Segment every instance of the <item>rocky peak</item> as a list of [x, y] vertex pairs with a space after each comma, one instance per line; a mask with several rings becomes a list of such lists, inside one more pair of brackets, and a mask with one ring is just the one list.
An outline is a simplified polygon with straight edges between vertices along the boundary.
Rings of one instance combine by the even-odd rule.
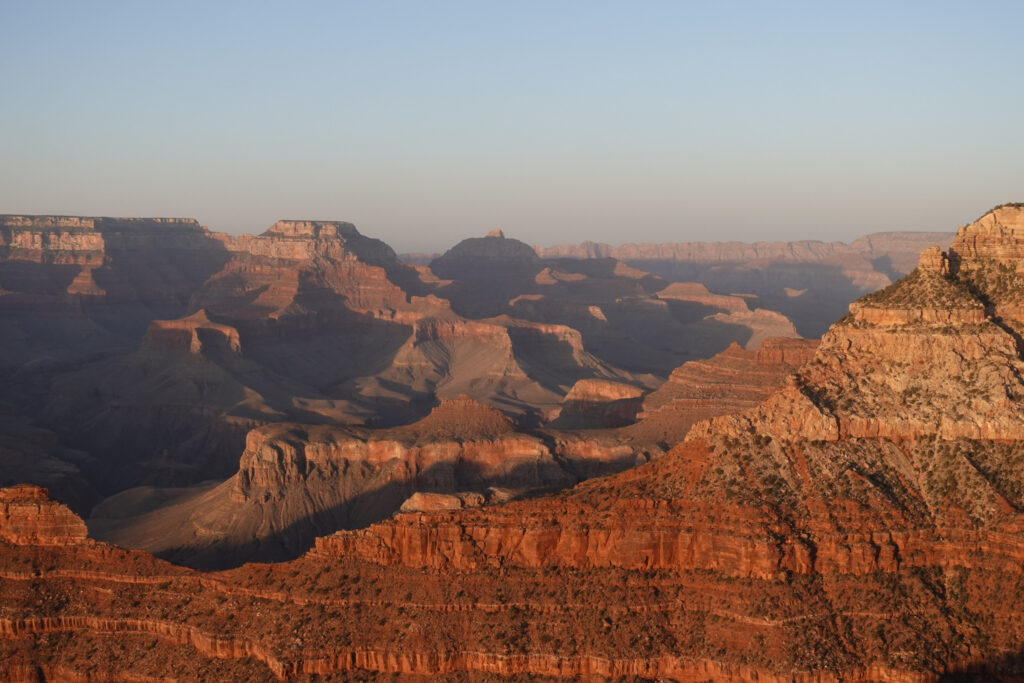
[[1000, 323], [1019, 334], [1024, 331], [1024, 204], [1006, 204], [993, 209], [971, 224], [960, 228], [949, 252], [950, 270], [954, 272], [957, 280], [985, 304], [987, 313]]
[[850, 305], [850, 315], [827, 332], [813, 360], [802, 367], [792, 384], [760, 407], [764, 423], [775, 436], [832, 440], [851, 437], [917, 438], [936, 434], [942, 439], [1024, 439], [1024, 411], [1019, 400], [1024, 397], [1024, 369], [1019, 340], [1024, 318], [1024, 282], [1016, 271], [1015, 258], [1024, 259], [1024, 209], [1013, 205], [993, 210], [971, 225], [961, 229], [947, 256], [937, 246], [926, 249], [912, 274]]
[[495, 229], [488, 232], [485, 237], [491, 238], [495, 238], [504, 239], [505, 235], [501, 229]]

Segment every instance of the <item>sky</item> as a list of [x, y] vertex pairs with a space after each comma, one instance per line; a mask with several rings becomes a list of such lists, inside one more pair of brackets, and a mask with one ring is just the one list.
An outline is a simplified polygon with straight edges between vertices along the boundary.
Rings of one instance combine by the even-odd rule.
[[532, 244], [742, 240], [850, 239], [882, 230], [952, 230], [1002, 202], [1024, 201], [1024, 57], [1019, 38], [1024, 2], [934, 2], [543, 1], [196, 2], [1, 0], [0, 13], [0, 213], [194, 217], [215, 231], [259, 233], [281, 218], [345, 220], [401, 251], [438, 251], [496, 228]]

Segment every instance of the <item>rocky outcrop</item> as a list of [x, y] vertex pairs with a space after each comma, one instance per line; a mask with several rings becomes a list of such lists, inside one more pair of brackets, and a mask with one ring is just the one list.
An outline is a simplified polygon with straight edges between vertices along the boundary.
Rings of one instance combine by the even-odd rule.
[[662, 299], [667, 299], [691, 302], [707, 306], [713, 309], [721, 309], [728, 313], [744, 313], [750, 310], [744, 297], [717, 294], [711, 293], [704, 284], [693, 282], [674, 282], [658, 292], [657, 296]]
[[482, 505], [486, 500], [484, 495], [477, 492], [457, 494], [448, 494], [416, 492], [402, 503], [399, 511], [403, 513], [416, 512], [435, 512], [447, 510], [455, 510], [467, 507], [476, 507]]
[[638, 399], [643, 395], [643, 391], [633, 386], [617, 382], [602, 380], [589, 379], [577, 381], [566, 395], [565, 401], [594, 402], [610, 402], [623, 400]]
[[563, 399], [563, 405], [548, 426], [552, 428], [596, 428], [619, 427], [633, 423], [641, 407], [643, 390], [635, 386], [607, 380], [586, 379], [577, 381]]
[[184, 318], [168, 321], [155, 321], [150, 325], [143, 343], [143, 348], [155, 346], [171, 350], [179, 350], [198, 355], [204, 351], [204, 344], [212, 344], [236, 353], [241, 351], [241, 342], [238, 330], [230, 326], [215, 323], [210, 320], [205, 310], [201, 309], [195, 313]]
[[82, 520], [64, 506], [51, 500], [43, 488], [31, 485], [22, 485], [0, 490], [0, 540], [16, 545], [53, 546], [73, 545], [85, 542], [88, 530]]

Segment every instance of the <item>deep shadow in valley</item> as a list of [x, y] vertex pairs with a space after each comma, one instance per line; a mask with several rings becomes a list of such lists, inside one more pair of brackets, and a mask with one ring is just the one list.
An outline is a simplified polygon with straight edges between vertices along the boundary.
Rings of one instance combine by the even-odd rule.
[[[631, 454], [602, 463], [600, 467], [577, 466], [570, 461], [559, 461], [563, 480], [548, 486], [536, 487], [537, 471], [534, 465], [520, 465], [499, 476], [486, 476], [482, 467], [468, 462], [437, 464], [425, 470], [409, 481], [391, 481], [311, 514], [269, 535], [241, 544], [212, 544], [202, 548], [181, 547], [153, 553], [159, 557], [181, 565], [203, 570], [220, 570], [238, 567], [247, 562], [281, 562], [295, 559], [309, 550], [317, 537], [329, 535], [336, 531], [359, 529], [392, 517], [413, 493], [478, 493], [486, 498], [491, 488], [517, 490], [516, 499], [531, 498], [557, 492], [591, 477], [617, 473], [636, 465], [636, 456]], [[257, 503], [272, 509], [274, 500]]]

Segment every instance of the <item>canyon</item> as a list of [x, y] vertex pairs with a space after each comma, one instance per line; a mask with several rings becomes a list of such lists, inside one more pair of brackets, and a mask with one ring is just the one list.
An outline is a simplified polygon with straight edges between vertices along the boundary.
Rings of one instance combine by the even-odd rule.
[[[0, 491], [0, 659], [7, 663], [6, 681], [155, 679], [171, 671], [184, 680], [307, 680], [395, 677], [568, 677], [791, 681], [939, 680], [944, 676], [1023, 676], [1024, 488], [1024, 379], [1024, 205], [1003, 205], [960, 229], [947, 248], [922, 246], [907, 276], [860, 298], [818, 341], [799, 338], [788, 318], [728, 289], [668, 281], [609, 258], [548, 258], [497, 233], [453, 248], [436, 269], [400, 263], [388, 250], [336, 224], [279, 224], [261, 238], [217, 238], [228, 257], [170, 314], [132, 327], [138, 344], [125, 350], [45, 347], [50, 360], [35, 371], [10, 371], [17, 397], [37, 397], [45, 377], [61, 388], [38, 415], [60, 416], [89, 401], [73, 398], [76, 381], [106, 411], [103, 377], [154, 381], [122, 400], [134, 409], [169, 392], [183, 404], [220, 405], [192, 444], [214, 443], [214, 433], [241, 441], [233, 468], [211, 481], [161, 476], [108, 495], [90, 526], [36, 485], [18, 485]], [[324, 341], [354, 325], [364, 335], [383, 322], [411, 327], [388, 368], [348, 380], [341, 362], [365, 369], [372, 354], [330, 362]], [[483, 354], [517, 383], [496, 391], [493, 379], [456, 382], [451, 395], [411, 369], [460, 355]], [[54, 422], [29, 425], [13, 399], [10, 421], [57, 461], [77, 462], [85, 480], [93, 454]], [[745, 320], [743, 337], [671, 347], [650, 339], [625, 363], [630, 338], [671, 320], [691, 337], [721, 319]], [[237, 565], [217, 559], [217, 539], [230, 548], [256, 537], [245, 558], [288, 561]], [[93, 244], [78, 234], [51, 240], [74, 254], [39, 258], [92, 263], [75, 251]], [[60, 311], [72, 295], [66, 285], [32, 290]], [[74, 325], [101, 327], [102, 308], [78, 306]], [[59, 364], [101, 350], [92, 375]], [[120, 545], [132, 545], [220, 571], [190, 569]], [[507, 339], [518, 370], [490, 353]], [[504, 268], [457, 266], [486, 260], [491, 244]], [[390, 407], [395, 421], [369, 421], [373, 409]], [[291, 281], [281, 275], [279, 258], [304, 274]], [[432, 353], [460, 334], [473, 343]], [[191, 462], [168, 452], [164, 468]], [[288, 356], [283, 340], [308, 340]], [[67, 271], [76, 287], [87, 287], [79, 270]]]
[[[498, 233], [462, 241], [428, 267], [403, 264], [390, 247], [339, 221], [280, 221], [260, 235], [226, 235], [210, 231], [193, 220], [8, 215], [0, 217], [0, 419], [0, 484], [35, 482], [85, 517], [97, 536], [205, 569], [295, 558], [319, 535], [384, 519], [418, 492], [489, 502], [548, 491], [657, 458], [682, 436], [684, 423], [641, 419], [641, 398], [685, 362], [707, 358], [735, 343], [755, 350], [771, 337], [799, 337], [787, 317], [693, 283], [671, 283], [608, 258], [594, 261], [541, 259], [528, 245]], [[509, 421], [505, 432], [465, 444], [469, 435], [414, 427], [446, 413], [458, 428], [463, 411], [444, 408], [451, 403], [497, 410]], [[510, 456], [520, 474], [487, 463]]]

